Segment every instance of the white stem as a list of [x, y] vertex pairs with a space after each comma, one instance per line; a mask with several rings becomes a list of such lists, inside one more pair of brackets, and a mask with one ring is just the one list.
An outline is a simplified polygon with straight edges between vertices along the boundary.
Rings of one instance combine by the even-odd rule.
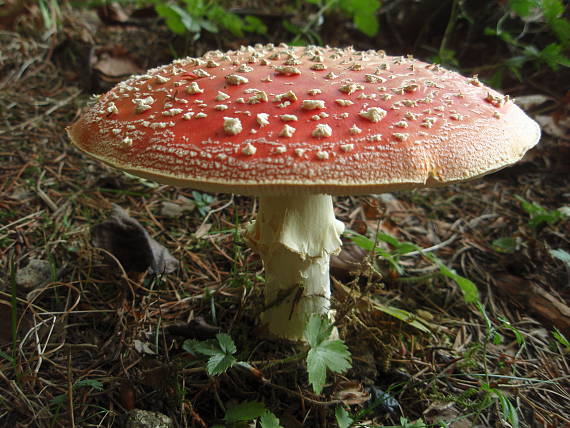
[[330, 290], [329, 267], [330, 255], [338, 253], [341, 245], [340, 235], [344, 229], [343, 224], [335, 218], [331, 195], [295, 195], [289, 196], [261, 197], [256, 222], [247, 229], [246, 237], [250, 245], [262, 257], [266, 275], [265, 310], [260, 317], [271, 335], [295, 341], [302, 341], [304, 328], [307, 321], [311, 314], [330, 315]]

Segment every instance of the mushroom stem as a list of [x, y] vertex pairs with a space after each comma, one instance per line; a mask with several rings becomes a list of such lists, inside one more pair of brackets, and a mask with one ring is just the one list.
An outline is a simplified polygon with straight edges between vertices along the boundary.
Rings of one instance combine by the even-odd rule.
[[339, 252], [341, 244], [340, 235], [344, 229], [343, 224], [335, 218], [331, 195], [289, 195], [261, 197], [256, 222], [249, 226], [245, 236], [249, 244], [262, 258], [266, 274], [265, 309], [260, 317], [271, 335], [295, 341], [304, 341], [304, 326], [312, 313], [330, 316], [330, 290], [329, 267], [330, 256]]

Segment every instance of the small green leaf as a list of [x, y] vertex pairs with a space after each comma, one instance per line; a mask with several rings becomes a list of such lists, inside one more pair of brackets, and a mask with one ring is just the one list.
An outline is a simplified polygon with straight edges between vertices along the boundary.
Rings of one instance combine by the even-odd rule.
[[50, 404], [54, 406], [59, 406], [64, 404], [67, 398], [67, 395], [65, 394], [61, 394], [54, 397], [54, 398], [50, 400]]
[[368, 11], [358, 11], [354, 16], [353, 21], [357, 29], [366, 35], [370, 37], [375, 36], [378, 32], [379, 28], [379, 24], [378, 19], [375, 14]]
[[542, 11], [544, 16], [547, 21], [551, 21], [561, 16], [564, 12], [564, 6], [560, 0], [542, 0], [541, 3]]
[[495, 239], [492, 243], [493, 248], [496, 252], [508, 254], [512, 254], [516, 252], [518, 248], [519, 244], [517, 238], [507, 237]]
[[568, 351], [570, 352], [570, 342], [559, 330], [555, 328], [552, 332], [553, 337]]
[[443, 264], [444, 263], [439, 262], [438, 264], [441, 273], [445, 276], [453, 280], [459, 287], [463, 293], [464, 297], [464, 301], [467, 303], [473, 303], [479, 301], [479, 293], [476, 285], [470, 280], [458, 274], [454, 271]]
[[305, 328], [304, 333], [306, 339], [311, 347], [317, 346], [324, 341], [329, 338], [332, 330], [332, 326], [329, 320], [316, 314], [312, 314]]
[[352, 424], [354, 421], [349, 415], [345, 408], [341, 406], [338, 406], [335, 411], [335, 417], [339, 428], [349, 428]]
[[198, 19], [197, 21], [200, 26], [200, 27], [209, 32], [214, 33], [218, 33], [218, 28], [215, 23], [212, 22], [206, 19]]
[[492, 341], [494, 345], [499, 345], [503, 343], [504, 341], [504, 339], [502, 335], [496, 332], [494, 332], [492, 336]]
[[522, 18], [527, 17], [530, 13], [533, 7], [537, 6], [537, 0], [509, 0], [508, 4], [509, 4], [510, 9]]
[[5, 359], [9, 361], [10, 363], [14, 363], [15, 361], [15, 359], [6, 353], [0, 350], [0, 357]]
[[216, 337], [218, 341], [220, 348], [224, 353], [233, 354], [236, 352], [236, 346], [231, 337], [231, 336], [225, 333], [217, 333]]
[[501, 327], [509, 330], [515, 335], [515, 339], [518, 345], [521, 345], [525, 343], [525, 341], [524, 337], [519, 330], [512, 325], [509, 321], [509, 320], [503, 317], [499, 316], [498, 318], [501, 322], [502, 323]]
[[267, 410], [261, 415], [259, 423], [260, 421], [261, 428], [283, 428], [280, 424], [280, 422], [276, 415], [271, 412]]
[[494, 389], [494, 391], [498, 399], [501, 406], [502, 414], [502, 418], [509, 423], [511, 427], [515, 428], [519, 428], [519, 420], [517, 410], [504, 394], [502, 391]]
[[103, 391], [103, 383], [97, 380], [91, 379], [82, 379], [74, 383], [73, 388], [86, 387], [90, 387], [99, 391]]
[[163, 4], [159, 4], [155, 6], [155, 10], [159, 16], [165, 19], [166, 24], [170, 30], [176, 34], [184, 34], [187, 29], [182, 20], [180, 16], [171, 6]]
[[192, 339], [186, 339], [183, 344], [183, 349], [188, 352], [195, 355], [200, 354], [210, 356], [217, 354], [219, 352], [211, 341], [199, 341]]
[[320, 395], [326, 381], [326, 375], [327, 369], [336, 373], [341, 373], [347, 370], [351, 367], [350, 354], [346, 345], [341, 340], [326, 340], [309, 350], [307, 357], [307, 369], [309, 377], [309, 382], [313, 387], [314, 392]]
[[562, 46], [556, 43], [551, 43], [541, 50], [539, 54], [539, 58], [547, 64], [551, 69], [556, 70], [561, 65], [565, 67], [570, 67], [570, 59], [564, 55]]
[[563, 18], [557, 18], [548, 23], [552, 31], [563, 45], [563, 47], [567, 50], [570, 44], [570, 20]]
[[251, 401], [249, 402], [244, 402], [228, 408], [223, 419], [228, 422], [251, 421], [263, 415], [266, 410], [264, 403]]
[[262, 20], [256, 17], [251, 15], [247, 15], [244, 19], [245, 23], [244, 30], [248, 32], [264, 35], [267, 34], [267, 27]]
[[559, 221], [564, 219], [565, 216], [563, 212], [559, 210], [548, 210], [537, 203], [528, 201], [516, 194], [515, 197], [519, 202], [523, 210], [530, 216], [529, 225], [531, 228], [536, 229], [545, 223], [549, 225], [555, 224]]
[[214, 355], [209, 358], [206, 365], [207, 371], [210, 376], [215, 376], [224, 373], [231, 367], [236, 363], [236, 358], [230, 355], [220, 353]]
[[427, 428], [426, 424], [420, 419], [413, 421], [409, 421], [404, 417], [400, 417], [400, 428]]
[[213, 6], [208, 13], [208, 17], [215, 22], [219, 23], [222, 26], [236, 37], [243, 37], [243, 31], [244, 23], [242, 19], [237, 15], [233, 13], [227, 11], [223, 8], [219, 6]]
[[207, 371], [210, 376], [213, 376], [221, 374], [225, 372], [237, 362], [236, 358], [232, 354], [236, 353], [236, 346], [232, 339], [228, 334], [222, 333], [218, 333], [216, 336], [217, 343], [211, 340], [207, 341], [200, 341], [188, 339], [183, 344], [183, 349], [195, 355], [199, 354], [209, 356], [206, 366]]
[[[346, 233], [355, 244], [366, 251], [373, 251], [390, 265], [390, 267], [400, 275], [404, 275], [404, 269], [398, 262], [397, 258], [384, 249], [377, 247], [371, 239], [363, 235], [361, 235], [353, 231], [347, 231]], [[377, 239], [388, 243], [394, 246], [394, 243], [399, 244], [398, 240], [390, 235], [382, 233], [377, 233]]]
[[430, 329], [425, 325], [417, 320], [415, 315], [405, 310], [391, 306], [385, 305], [374, 301], [373, 304], [375, 309], [377, 309], [406, 323], [426, 333], [431, 333]]
[[297, 35], [301, 35], [302, 33], [302, 29], [297, 26], [289, 21], [289, 20], [284, 19], [281, 24], [285, 29], [293, 34]]

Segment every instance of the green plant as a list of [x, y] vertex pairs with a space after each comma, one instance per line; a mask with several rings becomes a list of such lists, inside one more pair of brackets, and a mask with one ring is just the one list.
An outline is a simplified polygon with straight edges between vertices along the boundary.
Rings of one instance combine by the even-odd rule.
[[520, 245], [519, 239], [512, 237], [504, 237], [496, 239], [492, 242], [492, 248], [497, 252], [507, 254], [511, 254], [515, 253], [518, 249]]
[[552, 332], [552, 335], [559, 344], [562, 345], [567, 352], [570, 352], [570, 342], [559, 330], [555, 328]]
[[499, 414], [502, 421], [508, 423], [513, 428], [519, 428], [519, 419], [517, 410], [503, 391], [494, 387], [487, 383], [481, 383], [481, 390], [484, 394], [480, 401], [479, 405], [482, 410], [493, 405], [493, 404], [498, 401], [500, 409]]
[[282, 428], [279, 419], [271, 411], [267, 410], [264, 404], [260, 402], [249, 401], [234, 405], [226, 410], [224, 418], [225, 425], [216, 424], [211, 428], [238, 427], [255, 427], [259, 425], [262, 428]]
[[46, 35], [56, 32], [60, 28], [62, 20], [62, 14], [60, 6], [58, 0], [38, 0], [37, 3], [42, 19]]
[[183, 349], [197, 356], [201, 355], [209, 357], [206, 364], [207, 373], [211, 376], [215, 376], [223, 373], [238, 362], [234, 356], [236, 352], [236, 347], [231, 337], [225, 333], [218, 333], [215, 340], [203, 341], [199, 341], [191, 339], [186, 340], [183, 344]]
[[[351, 367], [351, 357], [347, 347], [343, 341], [329, 339], [334, 326], [328, 320], [317, 315], [312, 315], [305, 328], [304, 333], [309, 345], [309, 349], [272, 364], [285, 363], [306, 359], [306, 363], [309, 381], [315, 393], [320, 394], [325, 384], [327, 371], [342, 373]], [[208, 357], [206, 363], [206, 372], [211, 376], [220, 375], [236, 364], [246, 367], [251, 367], [247, 362], [238, 362], [234, 355], [237, 349], [231, 337], [225, 333], [218, 333], [215, 339], [203, 341], [188, 339], [183, 344], [183, 349], [196, 356], [203, 356]]]
[[[420, 254], [438, 267], [441, 275], [454, 281], [463, 292], [465, 303], [474, 303], [479, 301], [479, 293], [475, 284], [470, 280], [458, 274], [452, 269], [448, 267], [436, 256], [428, 250], [409, 242], [402, 242], [387, 233], [376, 233], [376, 241], [352, 231], [348, 231], [347, 234], [354, 243], [364, 249], [373, 253], [387, 261], [392, 269], [400, 275], [404, 275], [404, 269], [402, 265], [399, 261], [403, 256], [408, 256]], [[392, 249], [391, 251], [380, 248], [376, 243], [380, 241], [387, 243]]]
[[199, 213], [204, 216], [211, 210], [210, 204], [215, 201], [215, 197], [207, 193], [203, 193], [196, 191], [192, 191], [192, 195]]
[[537, 203], [528, 201], [519, 195], [515, 195], [515, 197], [519, 202], [521, 207], [530, 217], [528, 223], [531, 228], [536, 231], [540, 227], [544, 225], [553, 225], [565, 219], [569, 215], [567, 206], [560, 209], [548, 210]]
[[354, 419], [352, 419], [347, 411], [344, 407], [340, 406], [338, 406], [335, 411], [335, 418], [337, 422], [339, 428], [349, 428], [354, 423]]
[[337, 373], [341, 373], [347, 370], [351, 367], [351, 363], [350, 352], [342, 340], [329, 340], [333, 327], [329, 320], [316, 315], [312, 315], [307, 324], [305, 330], [305, 336], [310, 347], [306, 359], [309, 382], [313, 387], [315, 393], [320, 394], [325, 384], [327, 370]]
[[252, 15], [248, 15], [243, 18], [234, 13], [228, 11], [214, 1], [196, 0], [185, 0], [174, 2], [168, 2], [164, 0], [152, 0], [156, 11], [160, 16], [164, 18], [167, 25], [171, 31], [177, 34], [191, 33], [193, 40], [199, 39], [203, 30], [213, 33], [217, 33], [221, 27], [228, 31], [235, 37], [244, 37], [245, 32], [260, 34], [267, 34], [267, 27], [260, 19]]
[[[510, 0], [506, 3], [504, 15], [497, 21], [495, 28], [485, 27], [484, 35], [496, 36], [509, 45], [516, 54], [510, 58], [506, 59], [503, 65], [522, 81], [521, 69], [528, 61], [538, 65], [545, 64], [553, 70], [557, 70], [561, 66], [570, 68], [570, 60], [566, 55], [570, 47], [570, 21], [564, 17], [565, 6], [561, 0]], [[543, 40], [531, 40], [532, 43], [526, 41], [525, 36], [530, 33], [541, 33], [550, 34], [550, 42]], [[495, 79], [500, 79], [501, 72], [500, 69]]]
[[323, 22], [325, 14], [332, 12], [336, 12], [348, 16], [352, 21], [355, 28], [369, 37], [373, 37], [378, 33], [379, 27], [379, 22], [377, 17], [377, 13], [382, 3], [378, 0], [305, 0], [305, 2], [317, 6], [318, 10], [314, 13], [305, 26], [301, 28], [286, 20], [283, 21], [284, 28], [295, 35], [292, 44], [299, 44], [306, 41], [310, 43], [323, 44], [320, 36], [316, 30]]

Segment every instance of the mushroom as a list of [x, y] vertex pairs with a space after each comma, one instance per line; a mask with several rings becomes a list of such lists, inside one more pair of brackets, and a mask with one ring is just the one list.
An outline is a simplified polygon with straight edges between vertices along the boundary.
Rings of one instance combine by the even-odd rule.
[[[329, 256], [339, 252], [344, 225], [335, 218], [332, 195], [366, 194], [435, 186], [479, 177], [517, 162], [540, 138], [540, 127], [507, 97], [481, 84], [477, 77], [467, 78], [449, 70], [408, 57], [390, 57], [379, 51], [358, 52], [350, 48], [290, 47], [283, 44], [243, 47], [236, 51], [207, 53], [201, 58], [185, 58], [128, 79], [103, 95], [67, 130], [73, 143], [90, 156], [127, 172], [163, 183], [215, 192], [229, 192], [259, 196], [259, 208], [256, 221], [248, 226], [245, 235], [250, 246], [262, 257], [266, 274], [265, 303], [260, 319], [273, 336], [302, 342], [305, 323], [312, 313], [330, 316]], [[294, 68], [286, 63], [292, 58], [296, 59]]]

